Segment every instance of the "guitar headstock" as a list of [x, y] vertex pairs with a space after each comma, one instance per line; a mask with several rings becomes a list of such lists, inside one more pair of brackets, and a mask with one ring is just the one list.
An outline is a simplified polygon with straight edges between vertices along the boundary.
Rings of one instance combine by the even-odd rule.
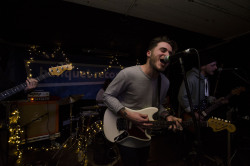
[[244, 87], [238, 87], [240, 88], [233, 89], [231, 93], [234, 95], [239, 95], [240, 93], [245, 91], [247, 89]]
[[228, 130], [228, 132], [232, 133], [236, 131], [236, 129], [235, 125], [230, 123], [228, 120], [224, 120], [219, 118], [214, 117], [209, 119], [208, 120], [208, 126], [212, 128], [214, 132], [216, 132], [226, 129]]
[[64, 71], [68, 70], [72, 70], [73, 68], [72, 64], [67, 64], [69, 65], [64, 65], [55, 67], [49, 68], [49, 73], [52, 75], [57, 75], [57, 76], [61, 75]]

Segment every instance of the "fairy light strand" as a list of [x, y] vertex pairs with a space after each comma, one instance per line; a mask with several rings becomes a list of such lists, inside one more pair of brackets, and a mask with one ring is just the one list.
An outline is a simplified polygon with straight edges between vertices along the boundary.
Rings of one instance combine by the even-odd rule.
[[[68, 64], [70, 61], [68, 57], [64, 51], [62, 50], [60, 46], [59, 46], [50, 53], [47, 52], [39, 49], [41, 47], [33, 45], [28, 49], [29, 59], [30, 60], [26, 61], [26, 65], [27, 73], [28, 77], [32, 77], [32, 69], [30, 66], [31, 63], [34, 62], [35, 57], [42, 57], [46, 59], [54, 59], [57, 57], [63, 59], [64, 59], [64, 62]], [[119, 66], [121, 70], [124, 69], [124, 66], [120, 64], [117, 57], [119, 56], [117, 54], [113, 56], [112, 55], [111, 59], [108, 63], [109, 65], [101, 71], [97, 72], [92, 72], [88, 70], [86, 73], [89, 77], [92, 77], [103, 76], [106, 71], [107, 73], [107, 71], [115, 66]], [[82, 71], [77, 67], [77, 70], [79, 70], [80, 74], [86, 74]], [[59, 57], [57, 56], [61, 55], [61, 57]]]
[[17, 109], [15, 109], [11, 114], [9, 118], [9, 139], [8, 143], [15, 146], [16, 147], [16, 151], [14, 153], [17, 157], [17, 161], [15, 162], [19, 165], [22, 158], [22, 149], [20, 148], [21, 142], [21, 134], [23, 133], [23, 129], [22, 131], [21, 128], [19, 124], [20, 115], [19, 114], [19, 110]]

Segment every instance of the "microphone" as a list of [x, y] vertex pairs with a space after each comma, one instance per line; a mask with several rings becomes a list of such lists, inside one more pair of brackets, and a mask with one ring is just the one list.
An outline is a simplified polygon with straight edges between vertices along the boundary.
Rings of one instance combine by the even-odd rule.
[[238, 70], [238, 68], [218, 68], [218, 70], [219, 72], [224, 71], [231, 71]]
[[168, 62], [174, 59], [179, 58], [188, 54], [192, 52], [190, 51], [194, 49], [192, 48], [188, 48], [190, 49], [187, 49], [183, 51], [179, 52], [172, 56], [165, 56], [164, 58], [164, 62]]

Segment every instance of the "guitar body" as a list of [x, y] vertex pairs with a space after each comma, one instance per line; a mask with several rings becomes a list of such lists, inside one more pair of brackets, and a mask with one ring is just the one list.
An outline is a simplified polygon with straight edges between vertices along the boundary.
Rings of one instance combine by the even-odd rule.
[[[108, 109], [107, 109], [104, 114], [103, 127], [104, 133], [106, 138], [111, 142], [120, 142], [126, 139], [138, 139], [142, 141], [147, 141], [151, 140], [151, 136], [148, 134], [147, 130], [142, 131], [131, 123], [120, 116], [115, 114], [111, 111]], [[157, 108], [153, 107], [149, 107], [141, 110], [134, 110], [127, 108], [126, 108], [128, 111], [137, 112], [148, 115], [150, 121], [154, 121], [153, 116], [158, 110]]]
[[[184, 121], [188, 121], [192, 120], [192, 116], [191, 113], [184, 112], [182, 115], [183, 122]], [[195, 132], [195, 129], [193, 125], [189, 125], [191, 126], [186, 127], [187, 130], [193, 133]]]

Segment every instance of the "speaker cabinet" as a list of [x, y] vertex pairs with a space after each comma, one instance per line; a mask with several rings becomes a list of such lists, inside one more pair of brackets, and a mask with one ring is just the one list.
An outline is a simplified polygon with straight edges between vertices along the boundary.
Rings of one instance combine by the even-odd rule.
[[58, 106], [57, 101], [35, 101], [33, 102], [19, 102], [18, 107], [19, 107], [20, 117], [20, 125], [22, 128], [24, 132], [22, 140], [24, 139], [28, 142], [32, 142], [51, 138], [56, 137], [59, 135], [59, 123], [58, 110]]

